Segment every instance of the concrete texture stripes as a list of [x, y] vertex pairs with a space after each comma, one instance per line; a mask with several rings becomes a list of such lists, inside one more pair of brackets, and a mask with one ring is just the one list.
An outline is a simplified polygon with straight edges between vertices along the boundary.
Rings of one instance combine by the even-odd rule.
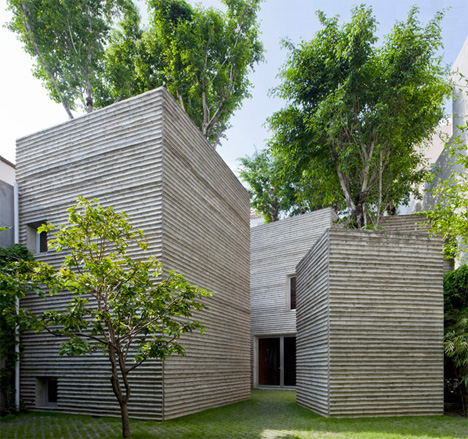
[[[441, 255], [441, 241], [418, 233], [355, 231], [333, 228], [324, 234], [297, 267], [298, 333], [297, 399], [299, 403], [326, 416], [346, 417], [361, 416], [438, 415], [443, 413], [443, 259]], [[316, 323], [316, 310], [322, 310], [323, 316]]]
[[[26, 243], [27, 224], [46, 220], [58, 225], [66, 222], [68, 209], [79, 194], [89, 199], [98, 198], [101, 203], [127, 213], [132, 224], [145, 232], [152, 255], [161, 260], [165, 270], [172, 269], [181, 273], [192, 283], [216, 293], [206, 301], [210, 309], [199, 316], [208, 328], [203, 336], [192, 334], [186, 337], [187, 356], [159, 362], [151, 360], [131, 376], [134, 389], [129, 405], [130, 416], [134, 418], [162, 420], [245, 399], [250, 396], [249, 263], [249, 196], [235, 176], [165, 89], [160, 88], [19, 140], [17, 152], [17, 179], [20, 190], [20, 241]], [[108, 360], [100, 354], [82, 358], [58, 357], [59, 340], [46, 335], [26, 333], [23, 338], [24, 353], [21, 369], [21, 396], [28, 408], [36, 408], [36, 379], [42, 377], [58, 377], [58, 411], [104, 415], [118, 415], [118, 407], [110, 386]], [[63, 293], [46, 301], [36, 297], [26, 297], [22, 304], [36, 312], [64, 308], [69, 298]], [[58, 265], [64, 255], [48, 252], [35, 255], [39, 260]], [[138, 258], [139, 253], [136, 247], [129, 252]]]

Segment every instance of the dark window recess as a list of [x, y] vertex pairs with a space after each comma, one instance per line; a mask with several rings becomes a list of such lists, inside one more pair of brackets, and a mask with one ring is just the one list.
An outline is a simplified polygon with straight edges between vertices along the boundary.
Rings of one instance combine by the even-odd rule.
[[58, 388], [57, 383], [57, 379], [48, 379], [47, 382], [47, 401], [45, 401], [49, 404], [56, 404], [57, 402]]
[[291, 310], [295, 310], [296, 308], [296, 276], [293, 276], [289, 278], [290, 283], [289, 287], [290, 291], [290, 308]]
[[48, 251], [47, 238], [47, 232], [44, 231], [39, 234], [39, 252], [41, 253], [46, 252]]
[[36, 377], [36, 407], [57, 407], [58, 399], [58, 382], [57, 378], [51, 377]]

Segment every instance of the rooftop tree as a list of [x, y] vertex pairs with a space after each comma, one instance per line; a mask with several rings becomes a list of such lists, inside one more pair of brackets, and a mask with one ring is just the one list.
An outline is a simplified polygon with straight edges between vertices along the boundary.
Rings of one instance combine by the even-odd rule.
[[248, 76], [263, 56], [263, 46], [259, 39], [257, 16], [261, 0], [222, 0], [228, 10], [224, 12], [213, 8], [194, 7], [184, 0], [148, 0], [150, 19], [150, 25], [144, 32], [140, 26], [138, 14], [129, 15], [127, 19], [113, 35], [105, 57], [105, 66], [99, 92], [99, 107], [164, 85], [212, 144], [217, 145], [228, 127], [230, 118], [249, 94], [251, 86]]
[[80, 105], [88, 112], [92, 111], [95, 99], [93, 89], [97, 77], [102, 67], [104, 51], [111, 28], [131, 4], [125, 0], [13, 0], [7, 0], [8, 7], [14, 14], [7, 27], [17, 34], [24, 45], [24, 50], [34, 58], [35, 62], [33, 73], [41, 81], [53, 100], [63, 105], [69, 117], [73, 118], [72, 111]]
[[439, 13], [424, 27], [418, 20], [418, 10], [415, 6], [410, 10], [407, 21], [397, 22], [381, 46], [377, 46], [376, 21], [371, 9], [362, 5], [353, 9], [350, 22], [339, 26], [338, 18], [327, 18], [323, 12], [317, 12], [322, 28], [310, 42], [303, 41], [296, 45], [284, 41], [291, 54], [280, 74], [283, 83], [274, 90], [275, 94], [289, 102], [287, 106], [273, 115], [269, 121], [274, 134], [270, 144], [274, 154], [287, 165], [292, 163], [313, 178], [318, 191], [328, 194], [327, 199], [338, 205], [345, 203], [349, 226], [355, 227], [378, 226], [384, 212], [408, 200], [409, 195], [424, 178], [423, 145], [444, 115], [443, 104], [451, 89], [446, 79], [447, 68], [443, 67], [438, 53], [442, 46], [441, 25], [443, 14]]

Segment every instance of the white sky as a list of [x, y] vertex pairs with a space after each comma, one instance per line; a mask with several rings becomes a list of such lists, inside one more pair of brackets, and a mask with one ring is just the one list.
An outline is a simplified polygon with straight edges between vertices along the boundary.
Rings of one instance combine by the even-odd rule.
[[[217, 149], [232, 169], [236, 169], [238, 165], [237, 158], [252, 154], [255, 149], [262, 149], [269, 135], [264, 125], [267, 117], [281, 107], [281, 101], [268, 96], [268, 91], [278, 83], [277, 76], [278, 70], [286, 58], [286, 52], [280, 48], [280, 40], [286, 36], [295, 43], [302, 38], [309, 41], [320, 28], [314, 11], [321, 9], [329, 16], [338, 15], [344, 20], [349, 19], [351, 6], [360, 2], [341, 0], [267, 0], [263, 3], [259, 17], [261, 21], [262, 38], [266, 49], [266, 62], [257, 67], [256, 72], [251, 75], [251, 80], [254, 85], [251, 99], [245, 101], [243, 106], [231, 120], [232, 127], [227, 133], [228, 139]], [[31, 75], [32, 60], [22, 49], [21, 45], [14, 34], [3, 27], [0, 30], [0, 77], [2, 105], [0, 107], [0, 155], [15, 163], [15, 139], [66, 121], [68, 118], [62, 106], [51, 101], [41, 83]], [[371, 5], [379, 23], [379, 35], [387, 34], [396, 20], [404, 20], [411, 5], [415, 4], [420, 7], [420, 19], [425, 23], [434, 16], [436, 11], [450, 7], [443, 22], [444, 61], [449, 64], [453, 63], [468, 34], [468, 0], [372, 0], [365, 3]], [[6, 11], [6, 0], [0, 0], [0, 22], [2, 26], [11, 16]], [[205, 5], [221, 6], [220, 0], [206, 0], [199, 2]]]

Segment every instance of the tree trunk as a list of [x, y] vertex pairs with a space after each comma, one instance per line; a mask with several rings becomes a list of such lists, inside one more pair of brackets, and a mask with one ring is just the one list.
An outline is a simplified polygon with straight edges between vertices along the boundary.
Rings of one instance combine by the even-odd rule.
[[129, 422], [128, 409], [127, 402], [123, 401], [121, 402], [119, 401], [121, 413], [122, 427], [122, 434], [124, 438], [126, 438], [130, 437], [130, 427]]
[[57, 84], [54, 73], [48, 64], [45, 60], [34, 39], [34, 35], [32, 31], [28, 20], [29, 10], [23, 1], [22, 7], [24, 18], [24, 25], [29, 37], [29, 39], [39, 60], [39, 61], [47, 72], [49, 76], [54, 89], [70, 119], [74, 118], [69, 106], [62, 94], [59, 90]]

